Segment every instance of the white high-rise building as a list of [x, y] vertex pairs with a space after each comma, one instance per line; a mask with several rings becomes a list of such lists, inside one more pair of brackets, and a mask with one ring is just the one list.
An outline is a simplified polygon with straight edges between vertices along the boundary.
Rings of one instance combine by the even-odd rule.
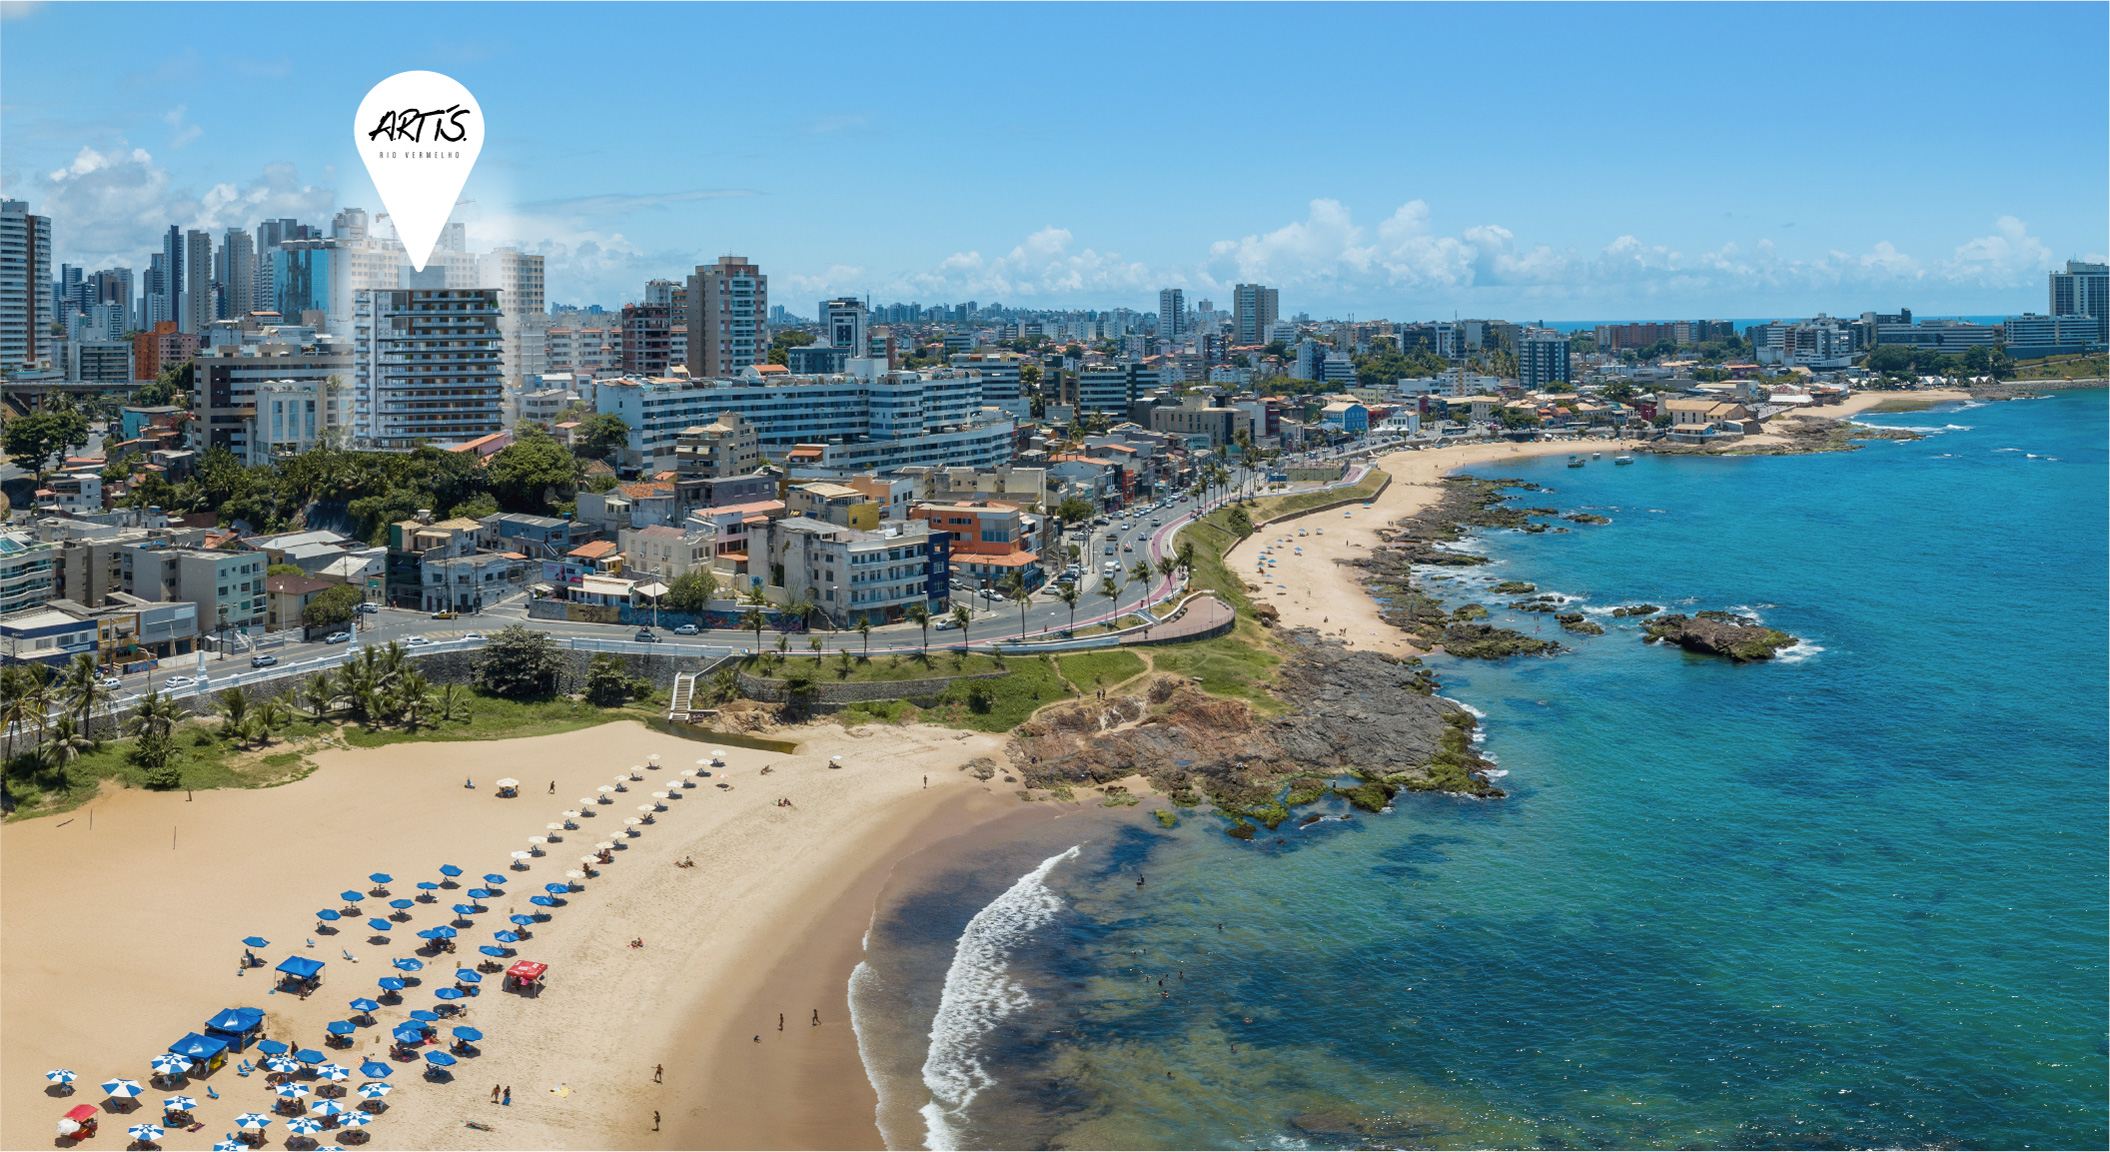
[[544, 258], [538, 254], [525, 254], [512, 247], [501, 247], [479, 258], [479, 287], [499, 289], [500, 329], [504, 355], [502, 369], [508, 397], [507, 412], [517, 414], [519, 401], [530, 380], [538, 379], [547, 371], [546, 352], [547, 314], [544, 289]]
[[53, 319], [50, 289], [50, 218], [28, 213], [25, 200], [0, 200], [0, 371], [41, 371], [54, 367], [54, 346], [49, 332]]
[[255, 252], [251, 235], [246, 230], [230, 229], [225, 234], [223, 242], [225, 271], [224, 290], [228, 318], [241, 319], [257, 308], [254, 292], [256, 283], [255, 266]]
[[831, 347], [851, 349], [850, 356], [861, 358], [867, 356], [866, 335], [866, 312], [862, 301], [854, 297], [841, 297], [820, 302], [818, 315], [821, 328], [821, 340]]
[[184, 234], [184, 265], [186, 269], [179, 306], [179, 331], [202, 336], [208, 332], [216, 315], [212, 271], [214, 264], [214, 248], [210, 233], [194, 229]]
[[352, 380], [354, 446], [405, 452], [425, 443], [457, 444], [502, 431], [505, 413], [499, 289], [452, 289], [361, 290], [355, 297], [350, 327], [354, 334]]
[[1176, 345], [1188, 334], [1187, 314], [1183, 289], [1169, 288], [1159, 291], [1159, 317], [1157, 334], [1160, 339], [1171, 341]]

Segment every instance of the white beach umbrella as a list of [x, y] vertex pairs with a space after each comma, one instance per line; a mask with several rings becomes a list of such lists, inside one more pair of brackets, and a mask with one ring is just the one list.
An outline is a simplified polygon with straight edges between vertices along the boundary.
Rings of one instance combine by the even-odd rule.
[[567, 879], [576, 880], [581, 880], [586, 878], [586, 873], [580, 870], [569, 870], [564, 873]]
[[515, 788], [519, 787], [519, 780], [511, 778], [502, 778], [496, 781], [496, 786], [502, 788]]
[[589, 865], [597, 864], [601, 862], [597, 857], [588, 855], [580, 858], [581, 863]]
[[114, 1098], [135, 1098], [143, 1093], [142, 1087], [135, 1081], [124, 1078], [117, 1078], [102, 1084], [101, 1089], [107, 1095]]
[[633, 765], [628, 776], [632, 780], [640, 780], [644, 770], [642, 766]]
[[523, 850], [514, 851], [509, 854], [516, 862], [525, 862], [531, 858], [531, 854]]
[[710, 757], [710, 763], [714, 766], [722, 765], [726, 754], [724, 750], [713, 750]]
[[542, 845], [549, 843], [549, 838], [545, 836], [530, 836], [527, 841], [532, 845]]
[[579, 801], [583, 810], [590, 812], [591, 807], [601, 801], [598, 797], [590, 796], [582, 797]]
[[361, 1128], [373, 1122], [374, 1117], [362, 1111], [348, 1110], [339, 1119], [339, 1124], [353, 1128]]
[[[577, 810], [566, 810], [560, 814], [565, 820], [573, 820], [578, 818], [583, 814]], [[591, 801], [582, 801], [582, 803], [591, 803]]]
[[635, 806], [637, 811], [649, 813], [657, 810], [657, 804], [646, 803]]
[[604, 785], [596, 787], [596, 792], [603, 794], [613, 793], [619, 790], [615, 785]]
[[654, 768], [659, 768], [661, 759], [659, 754], [655, 753], [648, 755], [647, 760], [648, 765]]
[[654, 800], [665, 800], [670, 797], [670, 793], [665, 791], [657, 791], [650, 794]]
[[595, 847], [604, 851], [613, 849], [616, 845], [612, 842], [603, 841], [595, 843]]
[[547, 831], [560, 831], [565, 828], [565, 824], [560, 822], [552, 822], [545, 825]]

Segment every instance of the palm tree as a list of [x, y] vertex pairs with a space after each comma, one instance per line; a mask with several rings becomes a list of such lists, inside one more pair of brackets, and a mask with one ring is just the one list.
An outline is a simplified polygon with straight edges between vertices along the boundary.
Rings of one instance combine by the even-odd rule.
[[437, 721], [467, 723], [472, 719], [471, 693], [462, 686], [450, 683], [441, 687], [433, 696], [431, 709]]
[[972, 647], [969, 638], [969, 630], [972, 614], [971, 609], [965, 604], [955, 604], [952, 609], [950, 615], [957, 625], [962, 633], [963, 647]]
[[42, 729], [48, 693], [42, 692], [43, 674], [40, 666], [0, 667], [0, 726], [5, 726], [6, 760], [12, 763], [18, 734], [25, 734], [32, 723]]
[[94, 742], [79, 731], [71, 713], [63, 713], [50, 723], [49, 730], [40, 745], [40, 757], [45, 767], [53, 771], [61, 770], [94, 746]]
[[740, 626], [742, 630], [752, 630], [756, 635], [755, 651], [758, 655], [762, 650], [761, 634], [767, 623], [767, 619], [764, 613], [758, 608], [750, 608], [740, 617]]
[[873, 627], [868, 615], [862, 613], [856, 618], [855, 627], [863, 639], [864, 651], [864, 656], [868, 661], [869, 655], [869, 638]]
[[1114, 579], [1110, 576], [1102, 578], [1099, 592], [1101, 596], [1111, 601], [1117, 599], [1119, 590]]
[[922, 647], [923, 655], [928, 658], [928, 634], [931, 621], [931, 614], [926, 604], [920, 602], [909, 605], [904, 611], [904, 616], [910, 621], [916, 623], [921, 627], [923, 636]]
[[299, 699], [311, 718], [318, 721], [324, 720], [336, 707], [338, 696], [329, 673], [323, 672], [306, 679], [298, 693]]
[[809, 639], [809, 646], [815, 658], [816, 668], [819, 666], [822, 656], [823, 640], [818, 636], [814, 636]]
[[1190, 580], [1192, 578], [1196, 548], [1192, 540], [1181, 541], [1176, 550], [1176, 553], [1180, 567], [1184, 570]]
[[1070, 631], [1074, 632], [1074, 614], [1081, 595], [1080, 588], [1074, 583], [1064, 583], [1058, 585], [1055, 594], [1056, 598], [1069, 609]]
[[1150, 561], [1138, 559], [1128, 572], [1132, 581], [1142, 583], [1146, 600], [1155, 571]]
[[1024, 640], [1026, 633], [1026, 609], [1031, 601], [1030, 591], [1022, 575], [1015, 571], [1006, 575], [999, 583], [999, 591], [1018, 602], [1021, 618], [1020, 640]]
[[173, 697], [151, 689], [139, 699], [126, 723], [126, 733], [137, 738], [151, 734], [163, 737], [171, 735], [174, 726], [186, 717], [188, 711]]
[[239, 740], [243, 737], [244, 725], [250, 711], [250, 702], [246, 693], [238, 686], [232, 686], [218, 694], [213, 709], [225, 719], [221, 735]]
[[1159, 575], [1169, 579], [1179, 567], [1179, 562], [1171, 556], [1161, 556], [1156, 560], [1155, 565], [1156, 570]]
[[60, 689], [61, 697], [69, 713], [76, 717], [77, 729], [93, 738], [92, 722], [95, 712], [108, 708], [113, 697], [111, 691], [102, 685], [102, 675], [92, 654], [84, 652], [76, 654], [68, 666]]
[[413, 670], [404, 675], [397, 687], [397, 710], [409, 728], [414, 729], [436, 708], [428, 679], [421, 671]]
[[808, 593], [801, 593], [790, 601], [785, 610], [791, 617], [810, 629], [812, 616], [818, 611], [818, 606]]
[[731, 665], [719, 669], [712, 677], [712, 691], [717, 702], [729, 701], [738, 695], [738, 673]]
[[777, 639], [776, 648], [780, 660], [784, 653], [788, 651], [789, 642], [788, 632], [780, 632]]

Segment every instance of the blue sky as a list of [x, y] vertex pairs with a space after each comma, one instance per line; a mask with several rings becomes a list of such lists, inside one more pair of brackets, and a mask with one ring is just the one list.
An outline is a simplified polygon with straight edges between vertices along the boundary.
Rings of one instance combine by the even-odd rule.
[[1788, 315], [1911, 307], [1924, 314], [2043, 311], [2046, 267], [2110, 252], [2110, 8], [2102, 4], [1677, 5], [1123, 5], [31, 4], [0, 4], [0, 187], [53, 216], [60, 260], [141, 265], [167, 223], [222, 228], [285, 215], [323, 222], [338, 205], [381, 208], [351, 143], [350, 116], [369, 86], [397, 70], [441, 70], [475, 92], [492, 130], [458, 212], [478, 249], [506, 241], [546, 253], [551, 300], [612, 305], [728, 251], [752, 257], [770, 273], [773, 299], [807, 315], [823, 294], [1028, 305], [1154, 308], [1156, 288], [1177, 285], [1228, 308], [1230, 284], [1252, 278], [1281, 286], [1284, 312], [1417, 318], [1463, 314], [1543, 320]]

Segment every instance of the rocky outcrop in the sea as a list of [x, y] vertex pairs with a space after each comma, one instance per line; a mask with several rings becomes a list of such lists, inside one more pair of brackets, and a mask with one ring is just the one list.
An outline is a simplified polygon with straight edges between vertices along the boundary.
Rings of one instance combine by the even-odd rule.
[[1658, 606], [1647, 604], [1638, 604], [1616, 607], [1611, 612], [1611, 616], [1623, 618], [1652, 616], [1663, 610]]
[[1589, 620], [1581, 613], [1558, 613], [1555, 618], [1565, 631], [1586, 635], [1604, 635], [1603, 627]]
[[1491, 591], [1499, 595], [1528, 595], [1536, 592], [1538, 588], [1533, 584], [1528, 582], [1514, 581], [1506, 581], [1494, 585]]
[[1701, 611], [1690, 617], [1680, 614], [1665, 615], [1644, 622], [1645, 642], [1674, 644], [1690, 652], [1725, 657], [1737, 664], [1771, 659], [1781, 649], [1798, 643], [1797, 637], [1763, 626], [1754, 618], [1721, 611]]
[[1133, 774], [1147, 775], [1158, 789], [1194, 803], [1204, 796], [1234, 816], [1275, 815], [1325, 795], [1333, 778], [1347, 774], [1388, 794], [1401, 790], [1453, 791], [1496, 798], [1505, 794], [1481, 775], [1490, 765], [1471, 751], [1472, 715], [1432, 694], [1434, 682], [1420, 662], [1351, 649], [1304, 629], [1286, 634], [1287, 658], [1276, 668], [1270, 691], [1290, 707], [1280, 716], [1261, 716], [1248, 702], [1208, 696], [1180, 677], [1158, 675], [1133, 694], [1106, 701], [1078, 701], [1051, 707], [1018, 728], [1007, 750], [1012, 765], [1030, 787], [1052, 789], [1078, 783], [1106, 783]]
[[1922, 434], [1905, 429], [1876, 427], [1852, 423], [1848, 420], [1796, 414], [1779, 416], [1763, 425], [1769, 441], [1753, 442], [1741, 439], [1717, 445], [1680, 444], [1662, 440], [1634, 444], [1632, 451], [1658, 454], [1697, 455], [1789, 455], [1858, 450], [1861, 441], [1880, 440], [1919, 440]]
[[[1454, 567], [1484, 564], [1487, 558], [1455, 549], [1470, 528], [1545, 529], [1530, 517], [1559, 514], [1555, 508], [1503, 508], [1512, 490], [1543, 491], [1538, 484], [1513, 479], [1489, 480], [1472, 477], [1449, 478], [1440, 497], [1429, 507], [1380, 531], [1381, 545], [1348, 562], [1364, 570], [1363, 582], [1378, 601], [1381, 618], [1413, 636], [1418, 645], [1428, 650], [1440, 646], [1450, 655], [1489, 659], [1524, 654], [1549, 654], [1561, 650], [1557, 643], [1479, 622], [1487, 616], [1483, 606], [1468, 605], [1454, 612], [1413, 578], [1416, 565]], [[1510, 581], [1495, 590], [1507, 594], [1534, 590], [1529, 585]]]
[[1577, 523], [1593, 525], [1602, 525], [1611, 523], [1609, 518], [1598, 514], [1585, 512], [1577, 512], [1566, 515], [1564, 519]]

